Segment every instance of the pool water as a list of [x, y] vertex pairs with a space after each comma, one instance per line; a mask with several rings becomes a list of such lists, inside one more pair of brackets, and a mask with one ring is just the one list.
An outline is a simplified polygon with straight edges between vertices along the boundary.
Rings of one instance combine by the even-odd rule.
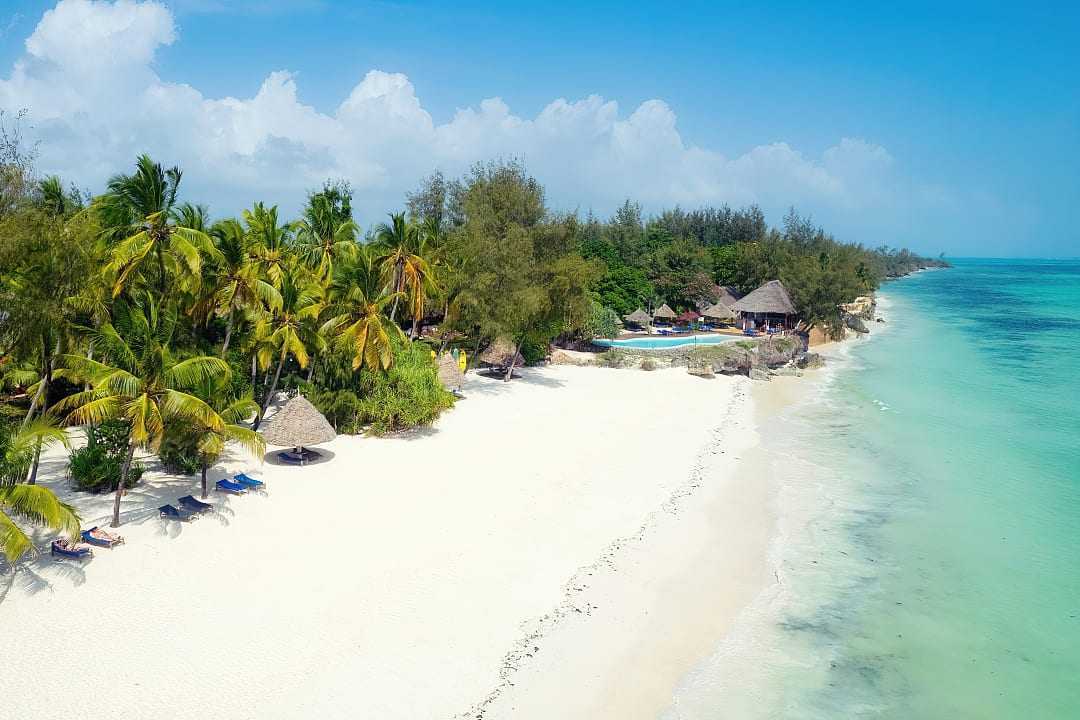
[[693, 345], [715, 345], [739, 340], [740, 336], [724, 335], [683, 335], [681, 336], [643, 337], [611, 340], [607, 339], [593, 339], [593, 345], [604, 347], [650, 349], [667, 349]]

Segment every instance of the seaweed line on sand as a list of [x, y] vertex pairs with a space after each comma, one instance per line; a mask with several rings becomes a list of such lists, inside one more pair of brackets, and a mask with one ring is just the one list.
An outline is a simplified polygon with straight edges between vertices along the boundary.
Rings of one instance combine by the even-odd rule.
[[540, 651], [540, 641], [568, 618], [583, 615], [590, 616], [597, 606], [581, 601], [579, 596], [590, 587], [587, 579], [605, 570], [617, 571], [616, 557], [625, 549], [641, 542], [662, 517], [678, 514], [682, 502], [694, 494], [704, 481], [703, 476], [708, 459], [719, 451], [729, 429], [725, 425], [734, 413], [747, 400], [748, 388], [741, 384], [735, 387], [732, 399], [718, 425], [710, 431], [710, 439], [696, 457], [688, 480], [673, 491], [660, 507], [648, 514], [639, 528], [632, 534], [613, 540], [595, 561], [579, 568], [565, 585], [561, 602], [552, 610], [538, 618], [522, 623], [525, 633], [504, 656], [499, 672], [499, 682], [484, 698], [465, 711], [454, 715], [454, 720], [482, 720], [486, 712], [508, 687], [513, 687], [512, 676]]

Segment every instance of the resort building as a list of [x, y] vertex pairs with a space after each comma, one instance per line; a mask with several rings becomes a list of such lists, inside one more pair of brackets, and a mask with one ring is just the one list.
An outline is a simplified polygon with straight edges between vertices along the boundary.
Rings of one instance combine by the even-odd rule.
[[639, 328], [647, 328], [652, 322], [652, 317], [640, 308], [623, 317], [626, 324], [635, 326]]
[[797, 313], [787, 290], [779, 280], [771, 280], [739, 300], [733, 305], [732, 310], [737, 314], [738, 324], [744, 331], [764, 331], [769, 332], [794, 330], [797, 320]]
[[677, 317], [676, 313], [664, 302], [653, 314], [653, 320], [660, 323], [672, 323]]

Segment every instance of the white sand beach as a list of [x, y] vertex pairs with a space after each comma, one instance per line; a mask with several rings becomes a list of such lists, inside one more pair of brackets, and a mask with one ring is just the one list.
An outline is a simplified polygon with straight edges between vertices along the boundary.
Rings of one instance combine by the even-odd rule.
[[[128, 542], [114, 551], [100, 549], [89, 563], [53, 562], [45, 555], [3, 581], [0, 619], [6, 650], [22, 670], [0, 674], [3, 715], [15, 718], [74, 717], [264, 718], [654, 718], [668, 705], [678, 679], [712, 650], [751, 599], [773, 580], [766, 555], [774, 527], [768, 479], [740, 461], [756, 446], [754, 404], [746, 378], [697, 379], [680, 370], [648, 372], [571, 367], [523, 370], [523, 378], [509, 384], [470, 375], [465, 399], [427, 430], [395, 438], [340, 437], [324, 448], [332, 459], [302, 468], [263, 464], [238, 456], [213, 470], [211, 481], [241, 469], [268, 482], [269, 494], [211, 498], [217, 512], [188, 525], [161, 521], [155, 507], [197, 490], [197, 480], [151, 474], [125, 497], [123, 534]], [[86, 525], [106, 524], [112, 497], [73, 495], [64, 490], [62, 456], [46, 459], [43, 480], [77, 503]]]

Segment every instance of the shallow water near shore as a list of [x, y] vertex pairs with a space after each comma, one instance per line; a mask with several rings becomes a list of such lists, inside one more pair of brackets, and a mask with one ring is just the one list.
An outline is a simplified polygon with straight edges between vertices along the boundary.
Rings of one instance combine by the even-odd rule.
[[737, 629], [713, 655], [685, 678], [664, 718], [1080, 718], [1080, 396], [1080, 261], [967, 260], [946, 271], [925, 272], [887, 285], [881, 294], [885, 325], [874, 323], [875, 336], [838, 345], [827, 370], [803, 378], [799, 398], [773, 418], [763, 434], [775, 478], [781, 532], [772, 552], [778, 583], [746, 610]]

